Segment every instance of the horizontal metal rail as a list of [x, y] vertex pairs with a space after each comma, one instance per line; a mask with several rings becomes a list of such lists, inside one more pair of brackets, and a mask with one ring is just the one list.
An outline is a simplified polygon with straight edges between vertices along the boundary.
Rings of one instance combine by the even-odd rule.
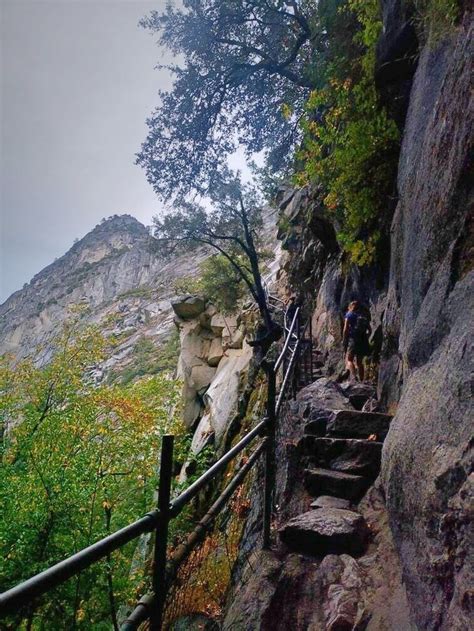
[[135, 522], [110, 535], [14, 587], [0, 595], [0, 614], [4, 615], [18, 611], [20, 607], [66, 581], [70, 578], [139, 536], [156, 528], [158, 514], [157, 510], [147, 514]]
[[142, 623], [150, 618], [150, 613], [156, 605], [156, 597], [152, 594], [145, 594], [138, 602], [134, 609], [120, 627], [120, 631], [136, 631]]
[[[267, 439], [264, 439], [233, 478], [186, 539], [186, 541], [179, 545], [170, 556], [167, 569], [167, 582], [172, 582], [180, 566], [198, 543], [202, 540], [217, 516], [225, 506], [236, 490], [243, 482], [265, 449]], [[141, 623], [148, 619], [153, 608], [156, 604], [156, 600], [153, 594], [146, 594], [138, 603], [133, 611], [122, 625], [119, 631], [136, 631]]]
[[286, 389], [298, 352], [300, 344], [300, 340], [298, 340], [293, 350], [292, 355], [283, 379], [277, 399], [275, 409], [277, 418], [281, 407]]
[[268, 420], [264, 419], [259, 423], [232, 448], [213, 465], [199, 478], [175, 499], [171, 502], [170, 509], [170, 517], [174, 517], [178, 515], [186, 504], [197, 495], [200, 490], [237, 455], [257, 436], [262, 434], [263, 429], [267, 426]]

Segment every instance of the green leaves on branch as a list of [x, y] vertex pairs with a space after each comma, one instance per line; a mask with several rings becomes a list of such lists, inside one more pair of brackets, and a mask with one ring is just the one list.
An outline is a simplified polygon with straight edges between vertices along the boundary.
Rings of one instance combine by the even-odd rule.
[[[149, 132], [137, 159], [157, 193], [164, 198], [183, 197], [194, 191], [205, 192], [215, 171], [220, 170], [239, 145], [244, 147], [247, 155], [264, 152], [268, 164], [275, 171], [289, 165], [293, 149], [301, 137], [297, 122], [309, 90], [315, 86], [314, 70], [327, 51], [327, 35], [320, 15], [329, 12], [340, 4], [341, 0], [201, 0], [197, 2], [187, 1], [175, 8], [170, 6], [164, 11], [154, 11], [142, 21], [142, 25], [158, 36], [159, 43], [181, 61], [167, 66], [174, 76], [172, 89], [160, 92], [160, 104], [147, 120]], [[291, 104], [291, 111], [284, 105]]]
[[[374, 82], [376, 45], [381, 28], [378, 0], [349, 0], [348, 7], [357, 19], [360, 28], [352, 37], [361, 47], [361, 52], [356, 59], [341, 60], [327, 68], [327, 83], [322, 89], [312, 91], [306, 103], [306, 114], [302, 122], [304, 140], [297, 157], [301, 167], [295, 178], [299, 185], [311, 183], [322, 184], [325, 190], [324, 205], [337, 226], [339, 242], [355, 264], [364, 265], [374, 261], [383, 223], [393, 192], [399, 149], [399, 134], [395, 124], [379, 104]], [[332, 44], [337, 50], [339, 34], [334, 32]]]
[[[95, 385], [92, 376], [94, 368], [104, 357], [105, 340], [94, 327], [79, 331], [73, 324], [67, 324], [64, 333], [56, 340], [55, 353], [48, 365], [38, 368], [31, 359], [17, 361], [5, 356], [0, 361], [0, 408], [3, 421], [0, 481], [0, 555], [4, 560], [0, 569], [0, 590], [4, 590], [130, 523], [153, 507], [160, 437], [169, 430], [183, 437], [184, 431], [179, 420], [180, 385], [168, 378], [157, 376], [139, 381], [127, 387]], [[24, 624], [33, 629], [44, 628], [43, 619], [48, 621], [48, 628], [109, 629], [112, 603], [132, 603], [143, 579], [141, 569], [130, 575], [132, 558], [136, 545], [132, 543], [114, 554], [109, 561], [93, 566], [43, 598], [34, 610], [27, 607], [11, 620], [12, 625]], [[113, 599], [109, 590], [109, 578], [113, 585]]]

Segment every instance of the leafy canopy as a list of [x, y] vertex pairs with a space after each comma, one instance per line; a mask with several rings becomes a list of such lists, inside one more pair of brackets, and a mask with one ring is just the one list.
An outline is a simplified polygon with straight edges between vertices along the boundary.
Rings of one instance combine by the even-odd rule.
[[332, 54], [328, 38], [328, 22], [340, 22], [337, 10], [344, 0], [184, 0], [182, 8], [167, 7], [163, 12], [154, 11], [140, 23], [159, 36], [158, 42], [183, 61], [166, 66], [175, 75], [171, 90], [159, 92], [160, 103], [147, 122], [149, 129], [148, 136], [138, 156], [138, 163], [145, 168], [148, 179], [158, 194], [166, 199], [187, 195], [192, 189], [205, 190], [213, 173], [224, 165], [229, 154], [233, 153], [240, 143], [249, 155], [264, 151], [272, 170], [281, 168], [291, 155], [291, 150], [300, 137], [298, 122], [308, 92], [320, 82], [319, 61]]
[[263, 284], [260, 265], [264, 253], [262, 202], [257, 190], [251, 183], [242, 183], [239, 175], [224, 167], [219, 173], [214, 173], [208, 189], [208, 197], [211, 207], [205, 208], [194, 203], [183, 201], [178, 209], [168, 213], [162, 218], [154, 217], [154, 236], [162, 256], [180, 249], [192, 249], [198, 246], [212, 247], [227, 262], [229, 267], [244, 283], [258, 306], [267, 334], [271, 331], [276, 334], [276, 328], [270, 313]]
[[[184, 431], [177, 419], [178, 413], [179, 388], [177, 382], [159, 376], [139, 381], [127, 387], [96, 385], [90, 376], [92, 368], [103, 359], [106, 342], [97, 329], [91, 328], [79, 331], [68, 325], [56, 343], [56, 352], [48, 366], [38, 369], [31, 360], [15, 361], [8, 357], [0, 358], [0, 410], [2, 418], [0, 476], [0, 555], [3, 560], [0, 569], [0, 590], [4, 590], [130, 523], [153, 507], [156, 482], [156, 456], [162, 434], [170, 430], [179, 435]], [[12, 629], [23, 623], [22, 628], [43, 629], [46, 620], [48, 628], [103, 629], [116, 628], [117, 606], [126, 602], [134, 603], [135, 595], [143, 580], [142, 570], [129, 574], [135, 547], [133, 541], [105, 561], [94, 565], [30, 606], [26, 607], [11, 619]]]

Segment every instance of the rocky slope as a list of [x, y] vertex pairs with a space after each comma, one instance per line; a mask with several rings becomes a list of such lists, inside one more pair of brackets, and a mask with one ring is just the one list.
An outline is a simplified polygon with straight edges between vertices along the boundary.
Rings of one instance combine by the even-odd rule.
[[13, 294], [0, 308], [0, 353], [8, 352], [18, 356], [26, 356], [40, 346], [42, 362], [47, 360], [51, 352], [50, 341], [79, 304], [83, 311], [82, 318], [84, 322], [99, 324], [106, 334], [113, 337], [115, 344], [114, 353], [102, 368], [107, 373], [127, 374], [128, 378], [136, 372], [147, 368], [136, 364], [159, 359], [158, 349], [164, 345], [175, 329], [170, 300], [176, 294], [175, 285], [176, 279], [197, 275], [200, 261], [206, 256], [203, 251], [192, 257], [181, 256], [165, 262], [153, 253], [150, 237], [146, 228], [130, 215], [122, 215], [105, 220], [79, 241], [63, 256], [37, 274], [23, 289]]

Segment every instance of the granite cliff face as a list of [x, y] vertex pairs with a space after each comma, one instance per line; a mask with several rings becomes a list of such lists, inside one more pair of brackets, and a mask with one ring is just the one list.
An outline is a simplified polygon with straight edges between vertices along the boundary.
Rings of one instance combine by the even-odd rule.
[[397, 412], [384, 450], [383, 479], [391, 527], [402, 563], [415, 620], [421, 629], [462, 630], [470, 627], [474, 614], [472, 588], [473, 581], [472, 504], [473, 495], [472, 359], [474, 272], [472, 262], [473, 246], [472, 135], [473, 111], [472, 86], [473, 27], [472, 11], [466, 10], [463, 20], [456, 30], [434, 45], [427, 45], [421, 52], [412, 88], [403, 139], [398, 176], [399, 201], [392, 226], [392, 259], [384, 324], [386, 349], [380, 385], [389, 401], [399, 399]]
[[63, 256], [37, 274], [23, 289], [14, 293], [0, 308], [0, 353], [8, 352], [18, 356], [26, 356], [41, 347], [41, 360], [46, 362], [51, 352], [50, 341], [70, 315], [74, 304], [84, 307], [83, 321], [98, 324], [107, 335], [113, 335], [116, 342], [114, 353], [102, 368], [107, 374], [112, 370], [120, 373], [135, 360], [137, 344], [149, 350], [148, 341], [160, 348], [175, 329], [170, 300], [176, 293], [174, 286], [177, 279], [195, 275], [205, 254], [199, 253], [192, 257], [181, 256], [165, 262], [152, 252], [150, 236], [146, 228], [130, 215], [122, 215], [105, 220], [79, 241]]
[[313, 331], [326, 362], [325, 373], [336, 375], [342, 368], [341, 333], [344, 308], [355, 296], [370, 306], [376, 351], [380, 404], [395, 415], [383, 451], [381, 485], [386, 504], [386, 534], [401, 565], [403, 585], [417, 629], [451, 631], [471, 628], [473, 621], [473, 481], [472, 382], [473, 242], [472, 141], [473, 113], [472, 90], [473, 20], [472, 7], [462, 3], [459, 23], [436, 38], [428, 38], [412, 56], [418, 45], [408, 5], [396, 0], [385, 0], [383, 4], [384, 30], [379, 46], [378, 86], [387, 106], [391, 108], [403, 133], [398, 173], [398, 203], [392, 220], [389, 269], [348, 268], [334, 243], [333, 232], [321, 216], [317, 195], [297, 194], [281, 200], [281, 211], [292, 228], [284, 246], [288, 252], [282, 279], [298, 289], [304, 299], [311, 295]]

